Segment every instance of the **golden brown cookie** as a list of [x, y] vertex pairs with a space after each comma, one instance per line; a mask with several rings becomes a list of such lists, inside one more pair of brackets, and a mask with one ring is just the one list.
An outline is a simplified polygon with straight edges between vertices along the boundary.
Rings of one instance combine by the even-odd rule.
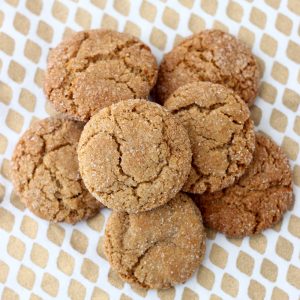
[[292, 179], [288, 159], [279, 147], [271, 139], [260, 133], [256, 135], [256, 148], [253, 160], [249, 168], [240, 180], [234, 185], [222, 191], [211, 194], [206, 193], [195, 198], [196, 202], [200, 207], [205, 225], [219, 231], [224, 233], [230, 237], [242, 237], [259, 233], [263, 230], [272, 226], [281, 220], [282, 216], [293, 204], [292, 185]]
[[101, 203], [92, 197], [85, 187], [80, 175], [78, 168], [78, 163], [76, 150], [81, 132], [83, 128], [83, 124], [79, 122], [58, 118], [49, 118], [34, 123], [30, 129], [26, 131], [17, 144], [12, 159], [12, 178], [14, 186], [20, 196], [22, 202], [34, 213], [38, 216], [44, 219], [55, 222], [64, 221], [70, 223], [75, 223], [83, 219], [95, 215], [99, 210]]
[[187, 130], [190, 138], [193, 156], [192, 161], [192, 168], [188, 179], [183, 188], [183, 191], [200, 194], [206, 191], [214, 192], [220, 190], [233, 184], [236, 179], [242, 176], [251, 161], [255, 145], [255, 136], [253, 128], [253, 123], [250, 118], [249, 109], [243, 100], [231, 90], [221, 85], [208, 82], [199, 82], [185, 85], [176, 90], [170, 98], [165, 102], [164, 106], [171, 112], [178, 117]]
[[257, 94], [260, 74], [258, 64], [250, 50], [240, 41], [231, 35], [222, 31], [213, 29], [214, 30], [206, 30], [194, 35], [183, 41], [173, 49], [170, 53], [166, 54], [160, 66], [157, 84], [155, 88], [155, 94], [159, 102], [162, 103], [179, 87], [195, 81], [207, 81], [224, 85], [232, 89], [250, 106], [253, 102]]
[[202, 223], [201, 214], [191, 199], [183, 193], [179, 193], [170, 201], [165, 205], [154, 210], [137, 214], [128, 214], [124, 212], [113, 212], [108, 221], [105, 232], [104, 246], [106, 255], [113, 268], [118, 272], [122, 279], [128, 282], [143, 288], [168, 288], [177, 284], [185, 282], [191, 276], [202, 261], [205, 251], [205, 232]]
[[147, 98], [149, 92], [156, 82], [157, 74], [157, 63], [149, 48], [138, 39], [130, 35], [106, 29], [84, 31], [76, 33], [70, 38], [62, 42], [50, 52], [44, 88], [46, 94], [48, 98], [54, 105], [57, 110], [71, 117], [82, 121], [86, 121], [99, 110], [121, 100], [136, 98]]
[[82, 177], [89, 191], [106, 206], [115, 210], [133, 213], [150, 210], [166, 203], [179, 192], [187, 178], [191, 165], [191, 150], [188, 136], [184, 128], [172, 114], [158, 104], [144, 100], [137, 99], [120, 102], [102, 110], [92, 118], [86, 125], [81, 136], [78, 149], [79, 165]]

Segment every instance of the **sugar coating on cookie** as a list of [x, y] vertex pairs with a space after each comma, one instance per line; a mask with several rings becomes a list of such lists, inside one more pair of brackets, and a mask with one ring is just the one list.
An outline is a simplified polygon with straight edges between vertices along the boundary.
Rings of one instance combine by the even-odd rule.
[[201, 210], [205, 225], [226, 234], [231, 237], [242, 237], [259, 233], [265, 229], [269, 228], [280, 221], [285, 211], [291, 208], [293, 202], [292, 181], [292, 177], [288, 159], [279, 147], [268, 137], [260, 133], [256, 135], [256, 148], [253, 160], [249, 168], [240, 180], [234, 185], [222, 191], [211, 194], [204, 194], [196, 197], [195, 199]]
[[86, 125], [81, 136], [78, 149], [79, 165], [82, 177], [89, 191], [106, 206], [115, 210], [133, 213], [149, 210], [164, 204], [176, 195], [182, 187], [190, 171], [191, 163], [191, 153], [190, 142], [186, 131], [176, 118], [163, 107], [155, 103], [144, 100], [129, 100], [120, 102], [102, 110], [92, 118]]
[[188, 179], [183, 188], [183, 191], [200, 194], [206, 191], [214, 192], [220, 190], [233, 184], [235, 180], [242, 176], [252, 159], [255, 143], [255, 137], [253, 126], [248, 107], [240, 97], [231, 90], [221, 85], [208, 82], [199, 82], [185, 85], [176, 90], [170, 98], [165, 102], [164, 106], [177, 117], [186, 128], [190, 138], [193, 156], [192, 161], [192, 168]]
[[186, 39], [176, 46], [172, 51], [165, 55], [159, 69], [158, 79], [155, 92], [158, 101], [162, 103], [180, 86], [196, 81], [207, 81], [222, 84], [234, 90], [249, 106], [253, 103], [258, 91], [260, 73], [258, 64], [250, 50], [245, 44], [229, 34], [221, 31], [213, 29], [214, 30], [205, 30]]
[[57, 118], [48, 118], [34, 123], [29, 130], [26, 131], [17, 144], [12, 159], [12, 178], [14, 186], [22, 201], [33, 213], [42, 218], [47, 220], [56, 222], [63, 221], [70, 223], [75, 223], [81, 220], [95, 215], [99, 210], [102, 204], [94, 198], [86, 189], [80, 175], [78, 167], [78, 162], [76, 150], [83, 127], [83, 123], [79, 122]]
[[63, 41], [55, 48], [51, 50], [49, 56], [44, 88], [46, 94], [48, 98], [54, 105], [57, 110], [71, 117], [82, 121], [86, 121], [99, 110], [121, 100], [136, 98], [147, 98], [150, 90], [155, 84], [157, 76], [157, 65], [155, 57], [153, 56], [149, 47], [144, 44], [137, 38], [125, 33], [121, 33], [106, 29], [99, 29], [80, 32], [75, 34], [67, 40]]
[[113, 268], [118, 272], [122, 279], [128, 282], [143, 288], [168, 288], [177, 284], [185, 282], [191, 276], [202, 261], [205, 251], [205, 233], [200, 212], [191, 199], [183, 193], [179, 193], [170, 201], [165, 205], [151, 211], [145, 212], [138, 214], [128, 214], [124, 212], [113, 212], [108, 221], [105, 232], [104, 248], [107, 257]]

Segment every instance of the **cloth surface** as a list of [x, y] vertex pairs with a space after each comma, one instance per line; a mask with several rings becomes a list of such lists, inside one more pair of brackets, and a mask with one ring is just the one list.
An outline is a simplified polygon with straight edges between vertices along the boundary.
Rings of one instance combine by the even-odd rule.
[[[170, 0], [166, 1], [150, 0], [80, 0], [76, 1], [10, 0], [0, 0], [0, 202], [0, 299], [86, 299], [159, 299], [163, 300], [180, 299], [188, 300], [197, 299], [299, 299], [300, 289], [300, 155], [299, 149], [300, 133], [300, 0], [231, 1], [203, 0]], [[295, 201], [293, 209], [284, 215], [283, 222], [257, 236], [241, 239], [228, 239], [223, 235], [208, 230], [207, 250], [203, 265], [187, 283], [165, 291], [141, 291], [124, 284], [112, 270], [104, 257], [102, 248], [105, 223], [109, 215], [109, 210], [104, 210], [97, 216], [87, 222], [81, 222], [74, 226], [63, 224], [51, 224], [36, 217], [25, 208], [13, 191], [9, 177], [9, 164], [16, 142], [33, 120], [55, 113], [45, 99], [42, 88], [48, 52], [73, 31], [104, 27], [134, 34], [150, 45], [158, 61], [181, 39], [205, 28], [220, 28], [238, 37], [249, 45], [259, 60], [264, 71], [259, 96], [251, 110], [257, 128], [271, 136], [287, 153], [293, 170]]]

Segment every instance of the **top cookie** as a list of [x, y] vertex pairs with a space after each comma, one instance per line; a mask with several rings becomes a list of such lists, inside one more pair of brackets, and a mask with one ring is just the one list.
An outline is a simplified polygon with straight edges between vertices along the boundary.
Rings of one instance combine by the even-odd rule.
[[255, 145], [255, 138], [253, 126], [248, 107], [240, 97], [231, 90], [221, 85], [208, 82], [198, 82], [185, 85], [176, 90], [172, 96], [165, 102], [164, 106], [180, 119], [181, 123], [185, 126], [189, 135], [191, 143], [193, 156], [191, 172], [188, 179], [183, 188], [183, 191], [200, 194], [208, 191], [212, 192], [220, 190], [233, 184], [236, 179], [242, 176], [251, 161]]
[[149, 210], [164, 204], [176, 195], [182, 187], [190, 171], [191, 163], [191, 151], [189, 138], [184, 128], [171, 113], [156, 103], [138, 99], [119, 102], [102, 110], [92, 118], [85, 126], [80, 139], [78, 150], [79, 164], [82, 177], [89, 191], [106, 206], [115, 210], [133, 213]]
[[136, 98], [147, 98], [150, 90], [155, 84], [157, 76], [157, 63], [149, 48], [138, 39], [130, 35], [105, 29], [99, 29], [75, 33], [71, 38], [62, 42], [50, 52], [44, 88], [46, 94], [48, 98], [54, 105], [57, 110], [71, 117], [79, 120], [86, 121], [99, 110], [121, 100]]
[[250, 50], [245, 45], [230, 34], [217, 30], [205, 30], [184, 40], [169, 53], [165, 55], [159, 69], [158, 81], [155, 90], [156, 98], [162, 103], [180, 86], [196, 81], [208, 81], [224, 85], [232, 89], [250, 106], [253, 102], [258, 90], [259, 78], [260, 74], [258, 65]]
[[195, 198], [201, 210], [204, 222], [209, 227], [222, 232], [231, 237], [242, 237], [259, 233], [263, 230], [272, 226], [281, 220], [283, 213], [292, 206], [293, 201], [292, 188], [292, 177], [288, 159], [279, 147], [269, 138], [262, 134], [256, 134], [256, 147], [253, 160], [246, 172], [236, 184], [221, 191], [211, 194], [206, 193]]
[[79, 173], [77, 155], [76, 150], [81, 132], [83, 128], [83, 124], [79, 122], [57, 118], [49, 118], [34, 123], [32, 127], [26, 131], [19, 141], [15, 149], [12, 159], [12, 179], [15, 187], [22, 200], [31, 211], [40, 217], [50, 221], [64, 221], [70, 223], [74, 223], [82, 219], [90, 217], [96, 214], [101, 206], [101, 203], [92, 197], [85, 187]]
[[205, 253], [205, 231], [202, 222], [201, 214], [196, 206], [188, 196], [182, 193], [178, 193], [174, 198], [165, 205], [153, 210], [137, 214], [129, 214], [122, 212], [113, 212], [108, 221], [105, 232], [104, 248], [107, 257], [112, 266], [123, 279], [139, 287], [146, 288], [168, 288], [177, 284], [185, 282], [194, 272], [201, 262]]

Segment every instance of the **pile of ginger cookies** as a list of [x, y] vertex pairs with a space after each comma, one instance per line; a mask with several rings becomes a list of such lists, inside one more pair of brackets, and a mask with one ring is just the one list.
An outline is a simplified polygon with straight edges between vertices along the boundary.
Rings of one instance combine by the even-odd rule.
[[[77, 32], [50, 51], [44, 89], [47, 98], [61, 115], [35, 122], [23, 135], [16, 146], [12, 160], [12, 178], [14, 186], [22, 201], [34, 214], [48, 221], [74, 223], [93, 216], [104, 206], [113, 210], [106, 225], [104, 246], [107, 259], [123, 280], [143, 288], [167, 288], [186, 281], [200, 265], [205, 253], [205, 226], [223, 233], [229, 237], [243, 237], [256, 234], [280, 221], [283, 215], [293, 204], [291, 173], [288, 160], [280, 148], [266, 135], [255, 132], [249, 109], [257, 95], [260, 77], [259, 66], [250, 50], [233, 36], [219, 30], [205, 30], [184, 40], [163, 58], [159, 68], [149, 47], [133, 36], [105, 29]], [[152, 101], [148, 100], [151, 91]]]

